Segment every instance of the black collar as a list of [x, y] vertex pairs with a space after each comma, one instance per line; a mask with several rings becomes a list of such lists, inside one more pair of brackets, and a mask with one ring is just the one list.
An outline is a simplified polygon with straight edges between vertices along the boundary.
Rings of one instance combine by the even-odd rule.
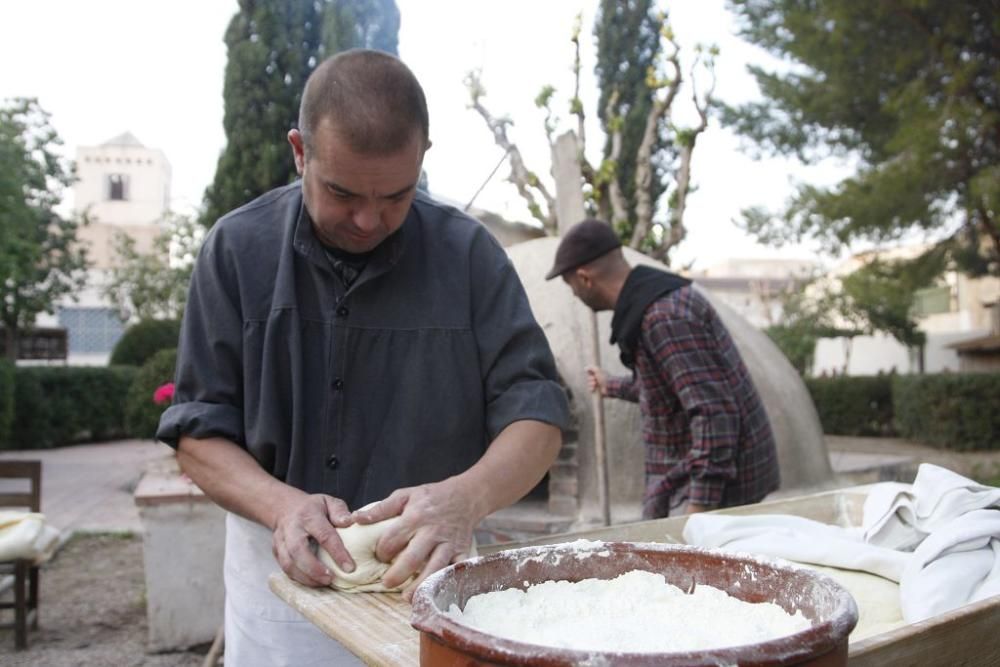
[[678, 275], [645, 266], [636, 266], [629, 274], [621, 290], [615, 307], [611, 325], [611, 344], [619, 344], [621, 361], [629, 368], [634, 368], [635, 352], [639, 339], [641, 325], [644, 314], [649, 305], [663, 295], [691, 284], [691, 281]]

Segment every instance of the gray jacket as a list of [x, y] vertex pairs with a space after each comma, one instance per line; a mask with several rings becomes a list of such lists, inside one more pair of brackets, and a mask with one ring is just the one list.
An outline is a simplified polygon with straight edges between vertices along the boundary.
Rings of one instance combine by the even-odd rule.
[[355, 508], [384, 497], [397, 488], [442, 480], [473, 466], [500, 431], [514, 421], [532, 418], [566, 428], [567, 408], [550, 349], [531, 312], [522, 285], [504, 251], [478, 222], [419, 193], [401, 229], [375, 249], [360, 277], [345, 291], [314, 235], [298, 182], [268, 193], [219, 220], [207, 236], [196, 263], [180, 337], [174, 404], [163, 414], [156, 437], [175, 447], [182, 434], [198, 438], [221, 436], [242, 445], [273, 476], [307, 492], [332, 494]]

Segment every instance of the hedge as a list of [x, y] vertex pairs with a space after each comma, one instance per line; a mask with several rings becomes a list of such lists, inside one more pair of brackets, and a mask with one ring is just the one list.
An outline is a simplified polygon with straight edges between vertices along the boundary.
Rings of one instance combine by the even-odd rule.
[[0, 445], [9, 440], [14, 414], [15, 381], [14, 372], [14, 364], [5, 359], [0, 359]]
[[902, 376], [894, 378], [892, 389], [896, 423], [901, 436], [936, 447], [962, 451], [1000, 449], [1000, 373], [980, 373], [970, 374], [946, 373], [942, 374]]
[[887, 375], [873, 376], [839, 376], [831, 378], [809, 378], [805, 380], [818, 412], [824, 433], [838, 435], [867, 436], [886, 436], [895, 435], [893, 416], [892, 375]]
[[125, 399], [137, 370], [130, 367], [16, 367], [14, 374], [14, 415], [9, 437], [0, 441], [0, 449], [40, 449], [82, 442], [91, 442], [127, 437], [124, 419]]
[[134, 437], [154, 438], [160, 416], [169, 403], [157, 404], [153, 399], [155, 390], [163, 384], [173, 382], [177, 353], [176, 349], [166, 349], [158, 352], [149, 359], [137, 373], [129, 390], [126, 406], [125, 421], [128, 430]]
[[109, 365], [126, 365], [141, 366], [147, 362], [153, 355], [162, 350], [176, 348], [178, 343], [180, 324], [179, 320], [144, 320], [128, 328], [114, 347], [109, 361]]

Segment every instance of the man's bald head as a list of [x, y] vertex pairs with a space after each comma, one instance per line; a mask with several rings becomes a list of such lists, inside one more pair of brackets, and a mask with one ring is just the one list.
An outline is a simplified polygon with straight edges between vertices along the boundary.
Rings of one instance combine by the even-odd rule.
[[321, 63], [309, 77], [302, 96], [299, 119], [299, 126], [307, 158], [313, 146], [313, 136], [322, 123], [327, 122], [349, 146], [358, 153], [374, 155], [387, 155], [400, 150], [411, 142], [416, 131], [429, 147], [429, 119], [424, 91], [410, 69], [397, 58], [383, 52], [364, 49], [354, 49], [337, 54]]

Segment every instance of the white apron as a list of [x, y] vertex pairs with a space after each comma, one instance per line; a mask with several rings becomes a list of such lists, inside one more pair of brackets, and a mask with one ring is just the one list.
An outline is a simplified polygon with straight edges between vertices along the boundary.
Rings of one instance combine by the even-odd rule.
[[224, 578], [226, 592], [224, 661], [228, 667], [335, 667], [364, 665], [359, 659], [339, 643], [326, 635], [271, 591], [267, 584], [269, 575], [281, 569], [272, 555], [272, 533], [265, 527], [227, 512]]

